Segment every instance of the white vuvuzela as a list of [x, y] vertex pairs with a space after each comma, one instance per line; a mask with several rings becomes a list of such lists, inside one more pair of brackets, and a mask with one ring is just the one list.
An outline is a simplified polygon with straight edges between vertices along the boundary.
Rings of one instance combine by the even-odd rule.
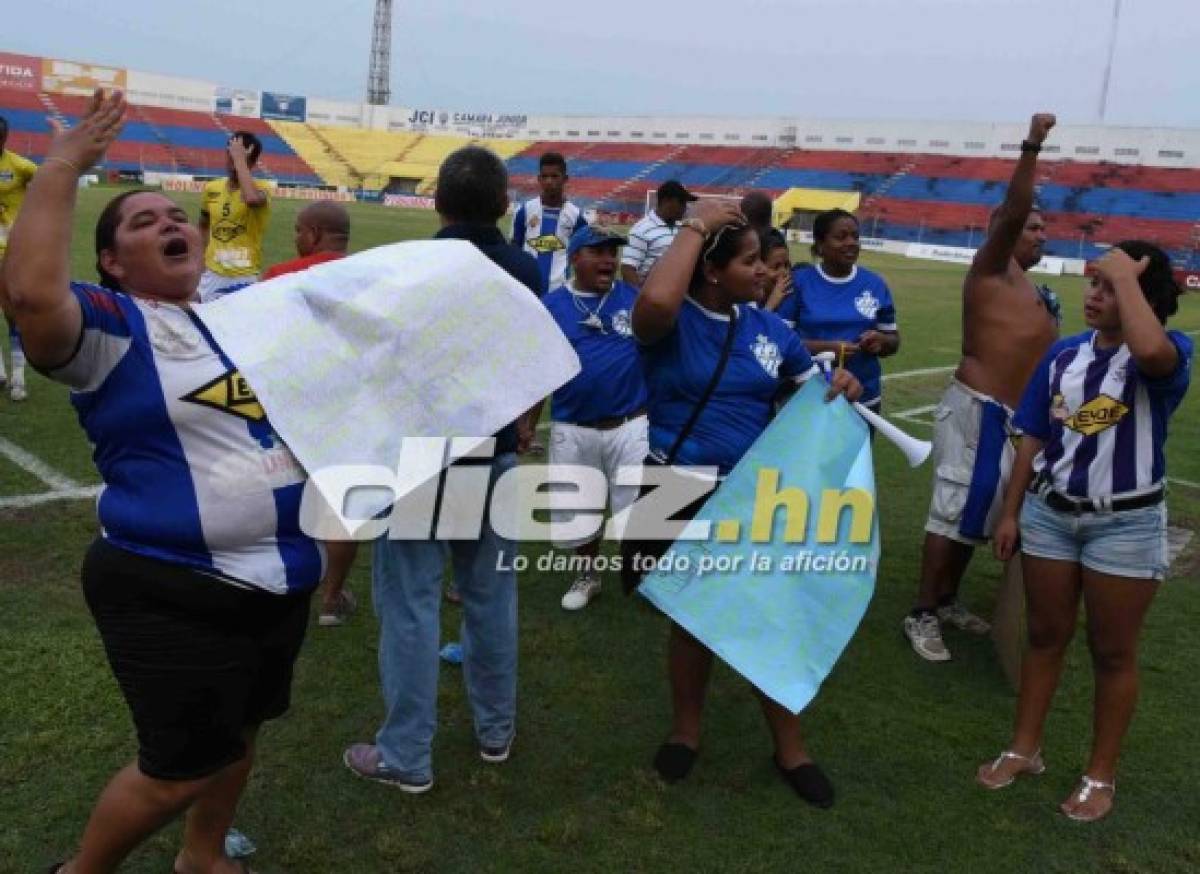
[[856, 401], [852, 404], [866, 422], [875, 427], [878, 432], [900, 449], [911, 467], [918, 467], [928, 458], [932, 450], [932, 442], [918, 439], [908, 434], [884, 418]]
[[[932, 450], [931, 442], [914, 438], [884, 418], [858, 402], [853, 402], [853, 406], [868, 424], [872, 425], [878, 432], [897, 447], [905, 457], [911, 467], [918, 467], [928, 458]], [[836, 357], [835, 353], [828, 351], [812, 356], [827, 374], [831, 372], [832, 364]]]

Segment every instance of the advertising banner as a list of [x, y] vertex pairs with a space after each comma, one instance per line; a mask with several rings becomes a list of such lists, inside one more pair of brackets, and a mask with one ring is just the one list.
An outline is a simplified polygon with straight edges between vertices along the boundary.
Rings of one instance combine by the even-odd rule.
[[305, 122], [307, 115], [307, 99], [303, 96], [293, 95], [263, 91], [261, 105], [261, 118], [266, 119], [299, 122]]
[[259, 96], [257, 92], [231, 88], [217, 87], [215, 91], [215, 112], [222, 114], [246, 117], [259, 117]]
[[27, 92], [36, 92], [42, 90], [42, 66], [43, 62], [41, 58], [16, 54], [0, 52], [0, 89]]
[[1179, 270], [1175, 272], [1176, 278], [1182, 288], [1191, 292], [1200, 292], [1200, 269], [1196, 270]]
[[49, 92], [77, 96], [89, 96], [98, 88], [109, 90], [119, 89], [123, 91], [127, 89], [127, 74], [124, 69], [46, 58], [42, 62], [42, 89]]
[[384, 194], [383, 199], [383, 205], [390, 207], [398, 207], [428, 209], [434, 209], [434, 198], [411, 195]]

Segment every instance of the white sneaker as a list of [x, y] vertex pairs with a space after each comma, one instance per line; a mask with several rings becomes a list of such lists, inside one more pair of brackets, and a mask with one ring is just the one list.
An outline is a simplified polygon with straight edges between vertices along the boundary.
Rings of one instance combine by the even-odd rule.
[[988, 634], [991, 625], [980, 617], [970, 612], [956, 600], [949, 605], [937, 609], [937, 616], [940, 622], [947, 623], [961, 630], [980, 635]]
[[903, 629], [915, 652], [927, 661], [942, 662], [951, 660], [951, 654], [943, 642], [937, 617], [928, 612], [917, 617], [907, 615], [903, 622]]
[[27, 397], [27, 392], [24, 386], [19, 384], [14, 383], [9, 390], [11, 401], [18, 402], [24, 401]]
[[562, 608], [571, 611], [582, 610], [601, 590], [601, 581], [597, 578], [586, 576], [579, 576], [572, 585], [561, 601]]

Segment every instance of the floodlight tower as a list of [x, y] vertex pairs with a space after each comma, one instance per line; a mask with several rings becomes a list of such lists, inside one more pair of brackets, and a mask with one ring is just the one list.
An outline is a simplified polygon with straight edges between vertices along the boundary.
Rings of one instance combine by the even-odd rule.
[[369, 72], [367, 103], [373, 105], [387, 105], [390, 100], [390, 58], [391, 38], [392, 0], [376, 0], [374, 16]]
[[1114, 0], [1112, 26], [1109, 43], [1107, 60], [1103, 73], [1099, 110], [1099, 121], [1102, 125], [1105, 120], [1111, 75], [1119, 27], [1119, 21], [1121, 0]]

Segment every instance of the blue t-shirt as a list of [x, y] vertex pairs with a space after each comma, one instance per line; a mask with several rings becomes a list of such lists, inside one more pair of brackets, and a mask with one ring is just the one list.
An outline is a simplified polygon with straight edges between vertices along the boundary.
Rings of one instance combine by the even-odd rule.
[[1106, 349], [1096, 348], [1092, 330], [1058, 341], [1042, 359], [1024, 392], [1013, 422], [1017, 429], [1045, 443], [1034, 463], [1035, 470], [1046, 475], [1055, 491], [1080, 498], [1104, 497], [1148, 490], [1161, 483], [1165, 475], [1164, 447], [1167, 437], [1167, 423], [1188, 389], [1194, 347], [1190, 338], [1176, 330], [1167, 332], [1178, 353], [1178, 364], [1173, 373], [1157, 379], [1146, 378], [1138, 370], [1127, 345]]
[[[769, 423], [780, 384], [789, 379], [804, 380], [818, 371], [796, 333], [777, 314], [747, 306], [737, 306], [735, 335], [729, 360], [719, 383], [673, 461], [680, 465], [717, 466], [722, 474], [729, 473]], [[716, 369], [728, 332], [729, 316], [709, 311], [688, 296], [680, 310], [673, 330], [658, 342], [641, 347], [649, 394], [649, 441], [651, 452], [663, 460], [691, 415]]]
[[[777, 311], [780, 317], [792, 324], [802, 339], [854, 342], [867, 330], [898, 331], [894, 302], [889, 288], [883, 278], [867, 269], [855, 264], [849, 276], [842, 278], [829, 277], [819, 265], [797, 268], [793, 273], [794, 292], [783, 300]], [[871, 405], [881, 397], [881, 366], [878, 356], [860, 353], [847, 359], [844, 366], [863, 384], [862, 403]]]
[[83, 314], [83, 333], [72, 359], [49, 375], [74, 389], [70, 399], [94, 449], [93, 458], [104, 483], [97, 506], [104, 539], [125, 550], [202, 570], [275, 593], [306, 591], [317, 586], [323, 567], [323, 550], [299, 528], [299, 509], [307, 475], [277, 435], [252, 390], [197, 317], [185, 308], [78, 283], [71, 286]]
[[630, 320], [638, 290], [618, 280], [607, 293], [583, 292], [563, 285], [543, 297], [544, 303], [580, 359], [581, 370], [574, 378], [553, 393], [551, 415], [555, 422], [586, 424], [607, 418], [628, 415], [646, 406], [647, 392], [637, 345], [632, 336]]

